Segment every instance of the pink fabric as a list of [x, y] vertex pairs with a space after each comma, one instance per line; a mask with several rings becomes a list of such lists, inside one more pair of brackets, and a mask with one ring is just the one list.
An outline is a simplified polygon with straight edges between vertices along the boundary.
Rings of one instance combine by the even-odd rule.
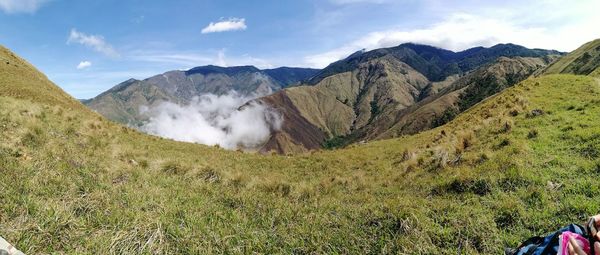
[[570, 237], [573, 237], [582, 249], [586, 254], [591, 254], [591, 249], [589, 241], [584, 237], [576, 233], [570, 232], [571, 231], [567, 231], [562, 233], [559, 240], [559, 250], [558, 255], [569, 255], [568, 246]]

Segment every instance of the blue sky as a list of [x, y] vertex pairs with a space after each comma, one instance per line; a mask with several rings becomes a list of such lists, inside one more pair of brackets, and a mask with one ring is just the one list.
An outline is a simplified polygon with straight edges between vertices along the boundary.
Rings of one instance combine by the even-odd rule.
[[90, 98], [122, 81], [132, 78], [142, 79], [166, 71], [210, 64], [226, 66], [241, 65], [255, 65], [261, 68], [285, 66], [322, 67], [357, 50], [392, 46], [405, 42], [418, 42], [455, 50], [460, 50], [479, 45], [490, 46], [497, 43], [510, 42], [530, 47], [547, 48], [569, 51], [590, 40], [600, 37], [600, 19], [596, 13], [600, 8], [600, 1], [587, 0], [575, 1], [551, 0], [529, 1], [506, 0], [502, 1], [386, 0], [221, 0], [217, 1], [161, 0], [0, 0], [0, 43], [26, 59], [48, 75], [50, 79], [76, 98]]

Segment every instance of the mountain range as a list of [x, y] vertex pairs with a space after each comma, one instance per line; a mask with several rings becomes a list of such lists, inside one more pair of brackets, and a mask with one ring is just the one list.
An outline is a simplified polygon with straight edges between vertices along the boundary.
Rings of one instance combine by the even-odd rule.
[[[499, 254], [507, 247], [515, 247], [529, 237], [551, 232], [570, 223], [582, 221], [599, 211], [600, 138], [600, 63], [597, 59], [600, 40], [595, 40], [539, 69], [540, 65], [550, 61], [544, 57], [499, 57], [464, 74], [434, 82], [407, 64], [388, 55], [359, 64], [355, 70], [327, 77], [315, 85], [295, 86], [257, 100], [284, 102], [286, 119], [299, 122], [321, 120], [318, 110], [333, 107], [364, 117], [354, 117], [366, 134], [385, 115], [369, 113], [376, 107], [356, 96], [363, 87], [382, 92], [397, 91], [383, 100], [399, 100], [392, 105], [406, 109], [421, 108], [434, 102], [459, 100], [453, 105], [458, 110], [435, 122], [438, 127], [395, 138], [354, 143], [339, 149], [287, 155], [247, 153], [150, 136], [109, 120], [86, 107], [63, 91], [29, 63], [5, 48], [0, 47], [0, 224], [3, 238], [27, 254], [188, 254], [211, 253], [306, 254], [454, 254]], [[338, 121], [333, 114], [324, 119], [323, 126], [334, 132], [359, 125]], [[309, 111], [295, 108], [297, 98], [311, 98], [320, 103]], [[401, 111], [392, 118], [413, 122]], [[355, 82], [345, 86], [339, 85], [342, 78]], [[410, 112], [415, 116], [429, 112], [424, 109]], [[512, 82], [530, 73], [529, 77], [511, 86]], [[334, 95], [339, 97], [340, 104], [328, 99]], [[319, 130], [318, 126], [308, 122], [307, 127]], [[343, 108], [351, 104], [361, 111]], [[401, 120], [391, 126], [405, 126]], [[374, 112], [394, 112], [386, 108]], [[392, 86], [394, 80], [403, 86]], [[279, 137], [297, 137], [291, 134]]]
[[232, 91], [243, 96], [260, 97], [254, 101], [278, 111], [283, 116], [283, 123], [258, 150], [265, 152], [288, 153], [343, 146], [356, 142], [388, 138], [420, 132], [441, 125], [478, 102], [539, 72], [564, 53], [552, 50], [532, 49], [512, 44], [499, 44], [489, 48], [478, 47], [456, 52], [425, 45], [406, 43], [395, 47], [356, 52], [348, 57], [331, 64], [322, 70], [284, 67], [275, 69], [261, 70], [251, 66], [227, 67], [208, 66], [198, 67], [185, 71], [172, 71], [143, 80], [128, 80], [84, 103], [109, 119], [134, 126], [142, 125], [149, 118], [140, 111], [141, 107], [153, 107], [165, 101], [186, 105], [195, 97], [205, 94], [223, 95]]
[[272, 135], [271, 139], [260, 149], [265, 152], [273, 150], [280, 153], [297, 152], [320, 148], [341, 146], [360, 141], [390, 138], [420, 132], [443, 124], [478, 102], [525, 79], [534, 73], [543, 69], [550, 63], [563, 54], [558, 51], [531, 49], [511, 44], [501, 44], [488, 48], [478, 47], [457, 53], [429, 46], [414, 44], [404, 44], [396, 47], [356, 53], [345, 59], [334, 63], [322, 70], [305, 85], [283, 90], [265, 98], [257, 99], [284, 113], [283, 128]]
[[243, 97], [255, 97], [269, 94], [287, 87], [297, 85], [302, 81], [311, 77], [317, 73], [317, 69], [281, 67], [282, 68], [260, 70], [253, 66], [220, 67], [211, 65], [198, 67], [183, 71], [171, 71], [142, 80], [130, 79], [119, 84], [94, 98], [82, 102], [99, 113], [112, 120], [137, 127], [148, 118], [139, 111], [141, 106], [150, 107], [155, 106], [165, 101], [181, 104], [188, 104], [194, 98], [204, 94], [222, 95], [234, 92]]

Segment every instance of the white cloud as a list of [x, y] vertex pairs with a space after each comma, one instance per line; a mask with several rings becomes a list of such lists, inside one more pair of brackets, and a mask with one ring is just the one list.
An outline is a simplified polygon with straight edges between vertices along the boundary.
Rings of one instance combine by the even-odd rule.
[[169, 52], [155, 51], [157, 52], [149, 51], [134, 51], [130, 56], [131, 60], [147, 62], [160, 63], [175, 64], [183, 66], [187, 68], [202, 65], [213, 63], [214, 59], [209, 56], [201, 54], [190, 52]]
[[12, 14], [17, 13], [34, 13], [44, 4], [49, 0], [0, 0], [0, 9], [6, 13]]
[[92, 63], [89, 61], [82, 61], [77, 65], [77, 69], [81, 70], [84, 69], [88, 68], [92, 66]]
[[270, 61], [262, 58], [253, 57], [247, 54], [239, 56], [229, 57], [226, 54], [226, 49], [221, 49], [214, 53], [208, 53], [204, 54], [196, 52], [186, 51], [175, 51], [171, 52], [163, 51], [145, 51], [141, 50], [133, 51], [129, 57], [133, 60], [147, 62], [176, 64], [181, 66], [181, 69], [187, 69], [198, 66], [205, 65], [229, 66], [252, 65], [262, 69], [267, 68], [272, 68], [273, 66]]
[[219, 49], [217, 56], [216, 65], [226, 67], [227, 65], [227, 63], [225, 59], [225, 49], [221, 49], [220, 51]]
[[563, 24], [558, 24], [549, 29], [545, 26], [520, 24], [515, 20], [474, 15], [462, 13], [458, 13], [449, 16], [446, 20], [423, 28], [410, 30], [396, 29], [372, 32], [363, 37], [334, 49], [321, 53], [305, 57], [305, 63], [312, 67], [324, 67], [328, 64], [343, 58], [356, 51], [364, 48], [368, 50], [385, 47], [391, 47], [407, 42], [422, 43], [456, 51], [458, 51], [477, 46], [490, 46], [500, 43], [513, 43], [532, 48], [538, 48], [555, 49], [565, 51], [571, 51], [586, 42], [600, 36], [598, 32], [594, 34], [596, 24], [600, 24], [600, 16], [593, 15], [575, 22], [567, 22]]
[[116, 58], [120, 56], [118, 52], [109, 44], [105, 40], [103, 36], [99, 35], [88, 35], [84, 33], [80, 32], [73, 28], [70, 33], [69, 37], [66, 44], [77, 43], [86, 46], [90, 48], [107, 56]]
[[211, 63], [216, 65], [225, 67], [230, 66], [238, 66], [251, 65], [261, 69], [273, 68], [274, 66], [267, 60], [260, 58], [253, 57], [247, 54], [246, 54], [232, 58], [226, 57], [226, 49], [222, 49], [217, 52], [217, 58]]
[[272, 130], [279, 130], [282, 123], [281, 115], [259, 103], [254, 102], [244, 105], [250, 98], [241, 97], [234, 93], [220, 96], [208, 94], [195, 99], [188, 105], [179, 105], [169, 102], [162, 103], [156, 107], [142, 109], [150, 118], [148, 122], [141, 127], [142, 131], [152, 134], [180, 141], [191, 142], [209, 145], [218, 145], [227, 149], [256, 149], [269, 138]]
[[241, 30], [245, 30], [247, 27], [245, 23], [245, 19], [243, 18], [229, 18], [229, 19], [217, 22], [211, 22], [207, 27], [203, 28], [201, 32], [202, 34], [218, 32], [232, 31]]
[[233, 63], [237, 66], [244, 65], [251, 65], [256, 67], [260, 69], [266, 69], [273, 68], [276, 66], [272, 64], [270, 60], [265, 60], [267, 59], [253, 57], [247, 54], [245, 54], [236, 59], [235, 59], [231, 62]]

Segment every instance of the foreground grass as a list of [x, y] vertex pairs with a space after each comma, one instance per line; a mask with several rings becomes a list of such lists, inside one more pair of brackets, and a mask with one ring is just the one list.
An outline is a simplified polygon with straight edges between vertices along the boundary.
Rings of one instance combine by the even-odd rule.
[[0, 97], [0, 234], [26, 253], [196, 254], [201, 253], [405, 253], [412, 254], [501, 253], [504, 246], [516, 246], [519, 241], [600, 212], [600, 125], [600, 85], [594, 79], [582, 76], [553, 75], [528, 80], [476, 106], [445, 126], [413, 136], [352, 146], [346, 149], [291, 156], [245, 154], [151, 137], [111, 123], [75, 104], [54, 104], [54, 100], [35, 102], [11, 94]]

